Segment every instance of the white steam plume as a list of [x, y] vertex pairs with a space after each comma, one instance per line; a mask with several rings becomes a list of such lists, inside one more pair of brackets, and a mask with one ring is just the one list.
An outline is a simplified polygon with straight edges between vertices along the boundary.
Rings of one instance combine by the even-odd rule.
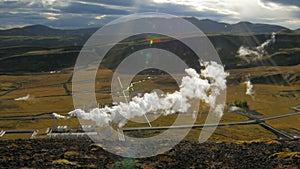
[[253, 86], [250, 80], [249, 79], [245, 82], [243, 83], [246, 84], [246, 93], [244, 94], [251, 96], [253, 96], [254, 92], [253, 90]]
[[69, 117], [61, 115], [56, 113], [52, 113], [52, 116], [57, 119], [68, 119]]
[[28, 93], [27, 95], [23, 97], [16, 98], [13, 100], [19, 101], [24, 100], [25, 101], [30, 99], [30, 95]]
[[270, 45], [275, 43], [276, 39], [276, 34], [277, 33], [273, 32], [270, 39], [267, 40], [261, 44], [261, 45], [254, 48], [252, 48], [241, 46], [237, 52], [238, 56], [249, 63], [253, 61], [259, 60], [263, 59], [263, 58], [266, 54], [266, 53], [265, 49]]
[[199, 75], [194, 69], [190, 68], [185, 70], [188, 76], [182, 77], [182, 82], [180, 86], [180, 90], [170, 94], [166, 94], [164, 98], [160, 98], [156, 92], [152, 93], [145, 93], [143, 97], [135, 97], [128, 103], [121, 103], [118, 105], [110, 107], [107, 106], [103, 108], [95, 108], [88, 112], [80, 109], [77, 109], [68, 113], [70, 115], [75, 115], [80, 118], [94, 121], [97, 126], [104, 127], [108, 126], [111, 124], [117, 124], [120, 129], [127, 123], [127, 120], [139, 116], [143, 116], [147, 113], [151, 112], [160, 113], [164, 115], [173, 114], [177, 112], [184, 113], [191, 107], [189, 100], [194, 99], [199, 99], [209, 105], [217, 115], [222, 116], [223, 114], [224, 104], [217, 104], [215, 99], [220, 95], [221, 91], [226, 89], [226, 78], [229, 74], [224, 71], [224, 67], [214, 62], [204, 62], [205, 69]]

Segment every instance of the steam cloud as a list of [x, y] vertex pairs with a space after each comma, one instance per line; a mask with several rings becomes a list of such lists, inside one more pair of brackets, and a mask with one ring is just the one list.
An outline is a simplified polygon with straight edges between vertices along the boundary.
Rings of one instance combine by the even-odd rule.
[[270, 39], [267, 40], [259, 46], [256, 47], [252, 49], [248, 47], [241, 46], [237, 52], [238, 56], [249, 63], [253, 61], [260, 60], [266, 55], [266, 50], [265, 52], [266, 47], [270, 46], [271, 44], [275, 43], [276, 39], [276, 34], [277, 33], [273, 32]]
[[23, 97], [16, 98], [13, 100], [19, 101], [24, 100], [25, 101], [30, 99], [30, 95], [28, 93], [27, 95]]
[[142, 97], [135, 97], [128, 103], [121, 103], [118, 105], [110, 107], [107, 106], [103, 108], [95, 108], [87, 112], [81, 109], [75, 109], [67, 114], [71, 116], [76, 116], [85, 120], [92, 120], [96, 126], [102, 127], [106, 127], [112, 124], [117, 124], [120, 129], [127, 123], [128, 119], [143, 116], [147, 113], [160, 113], [164, 115], [169, 115], [177, 112], [182, 113], [186, 113], [191, 106], [189, 102], [190, 99], [199, 99], [211, 107], [214, 113], [219, 116], [223, 116], [224, 104], [217, 104], [215, 99], [220, 95], [221, 91], [226, 89], [226, 78], [229, 74], [224, 71], [224, 67], [214, 62], [204, 62], [205, 69], [199, 74], [192, 68], [186, 69], [187, 76], [183, 77], [182, 80], [179, 91], [170, 94], [168, 93], [163, 97], [159, 97], [157, 93], [147, 93]]
[[246, 93], [244, 94], [251, 96], [253, 96], [254, 92], [253, 90], [253, 86], [250, 80], [249, 79], [245, 82], [243, 83], [246, 84]]
[[69, 117], [61, 115], [56, 113], [52, 113], [52, 116], [57, 119], [68, 119]]

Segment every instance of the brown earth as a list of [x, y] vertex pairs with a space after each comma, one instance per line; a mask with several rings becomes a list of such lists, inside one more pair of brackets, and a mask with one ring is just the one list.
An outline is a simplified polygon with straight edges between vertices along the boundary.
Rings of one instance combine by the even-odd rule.
[[[91, 140], [82, 138], [80, 139], [44, 139], [22, 140], [0, 140], [0, 168], [80, 168], [143, 168], [147, 169], [152, 168], [275, 168], [279, 169], [284, 168], [291, 168], [298, 169], [300, 166], [300, 147], [299, 140], [278, 140], [259, 142], [253, 141], [249, 141], [230, 143], [215, 143], [209, 142], [201, 144], [194, 142], [183, 141], [167, 152], [153, 157], [132, 159], [130, 158], [125, 158], [112, 154], [93, 144]], [[163, 142], [159, 142], [154, 144], [163, 144]]]

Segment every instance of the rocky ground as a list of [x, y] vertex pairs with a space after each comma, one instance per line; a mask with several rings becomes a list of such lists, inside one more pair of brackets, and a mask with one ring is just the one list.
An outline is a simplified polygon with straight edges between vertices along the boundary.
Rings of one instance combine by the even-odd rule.
[[153, 157], [135, 159], [125, 158], [112, 154], [93, 144], [92, 140], [86, 139], [34, 139], [30, 140], [0, 140], [0, 168], [10, 169], [11, 168], [101, 168], [144, 168], [148, 169], [153, 168], [274, 168], [278, 169], [285, 168], [292, 168], [296, 169], [300, 168], [300, 140], [271, 141], [257, 142], [258, 141], [247, 142], [225, 143], [205, 143], [201, 144], [193, 142], [182, 141], [182, 142], [167, 152]]

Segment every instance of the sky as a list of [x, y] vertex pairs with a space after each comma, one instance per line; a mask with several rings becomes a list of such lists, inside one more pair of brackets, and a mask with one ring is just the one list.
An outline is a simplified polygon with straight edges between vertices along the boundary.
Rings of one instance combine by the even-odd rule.
[[300, 0], [0, 0], [0, 29], [6, 29], [16, 27], [21, 27], [26, 25], [41, 24], [56, 28], [68, 29], [72, 29], [92, 27], [98, 27], [122, 16], [136, 13], [151, 12], [158, 12], [170, 14], [178, 16], [196, 17], [200, 19], [209, 19], [229, 23], [236, 23], [242, 21], [247, 21], [255, 23], [263, 23], [279, 25], [292, 29], [296, 29], [300, 28]]

